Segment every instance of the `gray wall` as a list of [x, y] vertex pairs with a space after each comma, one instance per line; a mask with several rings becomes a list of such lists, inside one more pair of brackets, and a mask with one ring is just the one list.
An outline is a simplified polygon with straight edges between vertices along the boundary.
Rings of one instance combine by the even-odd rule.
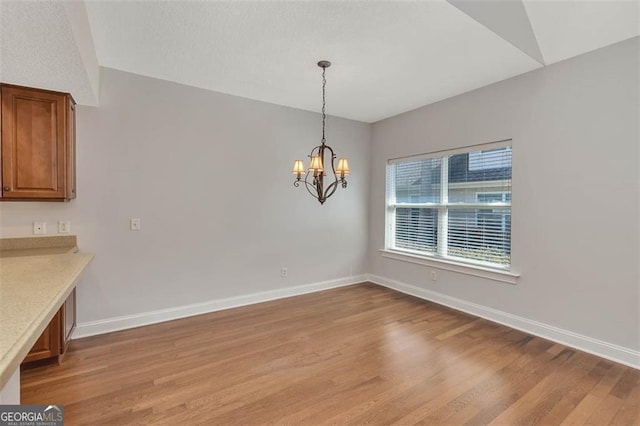
[[[347, 191], [341, 189], [322, 207], [302, 188], [293, 188], [291, 169], [294, 159], [305, 159], [312, 147], [321, 141], [320, 115], [245, 99], [109, 69], [101, 69], [101, 107], [78, 107], [77, 142], [78, 199], [67, 203], [20, 202], [0, 204], [0, 228], [2, 236], [31, 235], [31, 221], [47, 221], [49, 234], [56, 234], [57, 220], [70, 220], [82, 250], [97, 254], [78, 290], [78, 313], [80, 322], [99, 320], [345, 277], [367, 272], [368, 184], [371, 125], [329, 117], [327, 141], [341, 155], [348, 156], [353, 172]], [[142, 218], [142, 230], [136, 233], [129, 230], [129, 219]], [[288, 279], [280, 278], [280, 267], [288, 267]]]
[[[639, 39], [636, 38], [376, 123], [373, 130], [369, 255], [372, 272], [377, 275], [554, 326], [635, 350], [640, 349], [639, 276], [639, 129]], [[511, 285], [442, 270], [437, 281], [432, 283], [427, 267], [382, 257], [378, 251], [384, 244], [385, 167], [386, 159], [433, 151], [450, 149], [509, 138], [513, 138], [512, 269], [521, 273], [518, 284]]]

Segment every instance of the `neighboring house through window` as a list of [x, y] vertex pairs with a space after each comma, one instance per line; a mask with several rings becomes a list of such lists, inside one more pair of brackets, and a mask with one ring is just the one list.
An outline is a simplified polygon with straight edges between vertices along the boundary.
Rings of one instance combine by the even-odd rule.
[[512, 150], [509, 144], [502, 143], [442, 153], [428, 154], [390, 161], [387, 170], [387, 216], [386, 249], [471, 263], [503, 269], [509, 269], [511, 254], [511, 192]]
[[[476, 224], [480, 227], [485, 226], [489, 224], [499, 225], [504, 233], [510, 226], [510, 218], [500, 209], [477, 209]], [[476, 194], [476, 200], [478, 204], [483, 204], [501, 206], [511, 203], [511, 193], [505, 192], [480, 192]]]

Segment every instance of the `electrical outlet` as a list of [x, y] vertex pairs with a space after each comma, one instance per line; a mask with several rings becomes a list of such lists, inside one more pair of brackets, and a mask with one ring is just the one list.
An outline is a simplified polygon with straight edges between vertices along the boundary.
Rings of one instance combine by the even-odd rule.
[[61, 234], [67, 234], [71, 232], [70, 226], [70, 221], [64, 221], [60, 220], [58, 223], [58, 233]]
[[435, 270], [431, 270], [431, 277], [432, 281], [436, 281], [437, 279], [437, 272]]
[[33, 234], [36, 235], [42, 235], [46, 234], [46, 222], [38, 222], [34, 221], [33, 224]]
[[135, 231], [139, 231], [141, 228], [141, 219], [137, 218], [132, 218], [130, 221], [130, 230]]
[[288, 268], [286, 267], [282, 267], [281, 270], [281, 278], [286, 278], [288, 275]]

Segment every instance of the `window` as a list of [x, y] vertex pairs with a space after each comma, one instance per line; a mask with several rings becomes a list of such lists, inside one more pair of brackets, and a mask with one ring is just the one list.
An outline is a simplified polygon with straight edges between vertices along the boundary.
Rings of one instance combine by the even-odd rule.
[[427, 155], [390, 161], [387, 170], [387, 216], [386, 249], [504, 269], [509, 269], [511, 253], [511, 146], [494, 146], [482, 150], [475, 148], [443, 154]]

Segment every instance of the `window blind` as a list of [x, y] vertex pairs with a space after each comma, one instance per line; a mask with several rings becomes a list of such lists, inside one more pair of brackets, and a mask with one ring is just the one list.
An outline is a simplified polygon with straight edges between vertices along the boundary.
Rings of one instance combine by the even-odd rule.
[[483, 146], [481, 150], [460, 151], [447, 155], [419, 159], [395, 160], [387, 166], [387, 247], [396, 250], [420, 253], [501, 268], [509, 268], [511, 255], [511, 194], [512, 148], [508, 146]]

